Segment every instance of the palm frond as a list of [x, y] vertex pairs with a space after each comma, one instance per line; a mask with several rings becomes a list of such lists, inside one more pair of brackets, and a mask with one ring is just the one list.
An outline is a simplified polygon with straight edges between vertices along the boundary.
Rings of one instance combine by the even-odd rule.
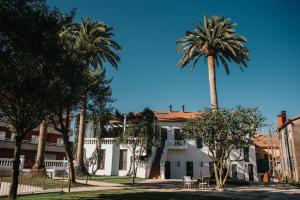
[[247, 41], [245, 37], [237, 34], [234, 28], [237, 24], [232, 22], [230, 18], [215, 16], [208, 18], [204, 15], [203, 24], [198, 21], [194, 21], [192, 25], [193, 25], [194, 31], [187, 31], [184, 37], [176, 42], [177, 46], [176, 53], [182, 52], [182, 56], [178, 64], [179, 68], [184, 68], [190, 63], [192, 64], [192, 68], [194, 68], [199, 59], [199, 58], [208, 56], [207, 53], [214, 55], [216, 64], [218, 65], [220, 61], [224, 67], [227, 74], [229, 74], [229, 67], [228, 63], [232, 61], [238, 64], [239, 68], [247, 67], [247, 62], [249, 59], [249, 52], [245, 45], [246, 41]]

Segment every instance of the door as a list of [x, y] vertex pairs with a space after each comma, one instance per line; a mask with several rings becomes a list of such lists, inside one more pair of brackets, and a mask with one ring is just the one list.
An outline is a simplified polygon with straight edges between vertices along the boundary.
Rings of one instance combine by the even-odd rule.
[[193, 176], [193, 162], [191, 161], [187, 161], [186, 164], [186, 176], [194, 177]]
[[254, 182], [254, 175], [253, 168], [253, 164], [249, 164], [248, 166], [249, 180], [250, 182]]
[[165, 164], [165, 179], [170, 179], [171, 170], [170, 167], [170, 161], [166, 161]]
[[237, 180], [237, 165], [236, 164], [232, 164], [232, 178], [233, 180]]

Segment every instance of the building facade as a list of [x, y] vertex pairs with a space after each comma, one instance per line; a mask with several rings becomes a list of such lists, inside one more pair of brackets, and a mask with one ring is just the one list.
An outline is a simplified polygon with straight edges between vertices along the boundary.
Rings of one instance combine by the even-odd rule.
[[[201, 113], [197, 112], [185, 112], [184, 109], [181, 111], [173, 111], [170, 109], [169, 111], [161, 112], [155, 112], [161, 132], [161, 145], [158, 147], [152, 147], [152, 154], [148, 161], [139, 166], [137, 173], [137, 177], [148, 178], [173, 179], [180, 179], [184, 176], [191, 176], [194, 178], [199, 178], [202, 176], [213, 176], [212, 163], [208, 155], [208, 148], [199, 141], [194, 139], [183, 139], [181, 134], [184, 123], [188, 120], [196, 117]], [[95, 138], [85, 138], [85, 150], [87, 159], [91, 157], [96, 148], [97, 142], [101, 142], [101, 150], [102, 158], [98, 159], [94, 164], [89, 166], [89, 171], [101, 175], [126, 175], [130, 166], [130, 160], [132, 155], [129, 149], [122, 145], [117, 144], [116, 138], [110, 137], [104, 138], [99, 141]], [[247, 156], [244, 156], [244, 150], [240, 155], [240, 150], [235, 150], [231, 152], [230, 159], [235, 160], [238, 156], [245, 157], [244, 161], [233, 161], [229, 175], [234, 180], [238, 180], [254, 182], [258, 182], [256, 163], [255, 145], [251, 145], [247, 152]], [[123, 125], [119, 127], [119, 128], [123, 129]]]
[[281, 154], [281, 166], [283, 179], [286, 180], [296, 181], [299, 182], [300, 180], [300, 116], [295, 117], [293, 118], [287, 119], [285, 110], [284, 112], [283, 110], [279, 116], [278, 114], [278, 129], [279, 139]]
[[[47, 135], [45, 155], [45, 160], [63, 160], [65, 156], [65, 151], [63, 142], [62, 135], [56, 131], [55, 131], [53, 127], [49, 126], [47, 130]], [[35, 162], [37, 152], [37, 148], [39, 137], [39, 127], [38, 127], [26, 134], [21, 147], [21, 154], [25, 159], [24, 168], [32, 168]], [[15, 140], [14, 142], [15, 133], [11, 131], [5, 123], [0, 122], [0, 158], [14, 158], [14, 154]]]

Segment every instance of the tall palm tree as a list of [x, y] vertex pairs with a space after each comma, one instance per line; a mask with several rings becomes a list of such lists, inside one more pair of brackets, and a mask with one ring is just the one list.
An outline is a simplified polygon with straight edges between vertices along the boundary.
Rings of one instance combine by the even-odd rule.
[[37, 152], [37, 154], [34, 166], [33, 165], [33, 169], [37, 171], [37, 172], [42, 174], [46, 174], [44, 162], [45, 148], [46, 148], [47, 132], [48, 122], [45, 120], [44, 119], [40, 125], [39, 136], [39, 138]]
[[214, 16], [209, 19], [205, 16], [203, 24], [194, 21], [193, 25], [194, 31], [187, 31], [185, 36], [177, 42], [178, 47], [176, 52], [182, 51], [183, 55], [178, 64], [179, 68], [184, 68], [191, 62], [194, 69], [201, 56], [208, 62], [208, 69], [210, 92], [211, 107], [218, 110], [218, 105], [216, 85], [215, 65], [219, 66], [219, 61], [223, 65], [227, 74], [229, 74], [229, 67], [228, 62], [232, 61], [238, 64], [238, 65], [243, 71], [243, 67], [247, 67], [246, 63], [249, 59], [249, 51], [245, 46], [246, 38], [237, 34], [234, 28], [237, 24], [232, 22], [229, 18]]
[[[106, 25], [98, 21], [94, 21], [90, 18], [82, 19], [80, 24], [75, 25], [72, 30], [72, 32], [75, 37], [76, 42], [75, 42], [77, 50], [81, 59], [82, 63], [85, 67], [87, 75], [91, 75], [93, 70], [102, 69], [105, 62], [109, 62], [113, 68], [117, 69], [120, 58], [117, 54], [117, 51], [121, 50], [121, 48], [116, 42], [111, 39], [114, 34], [112, 32], [113, 28], [109, 27]], [[87, 174], [84, 164], [83, 158], [84, 148], [83, 150], [84, 144], [85, 126], [87, 106], [88, 98], [88, 93], [89, 89], [87, 86], [86, 90], [86, 94], [83, 94], [81, 108], [80, 113], [80, 117], [78, 139], [77, 151], [76, 158], [77, 174]]]

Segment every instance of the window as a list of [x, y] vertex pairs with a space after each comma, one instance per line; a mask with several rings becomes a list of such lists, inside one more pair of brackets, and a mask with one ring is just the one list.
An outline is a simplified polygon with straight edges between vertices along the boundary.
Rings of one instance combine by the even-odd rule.
[[180, 129], [174, 129], [174, 140], [182, 140], [183, 138], [180, 132]]
[[63, 145], [64, 143], [63, 138], [57, 138], [57, 145]]
[[0, 134], [0, 140], [5, 140], [6, 134], [6, 132], [1, 131]]
[[97, 168], [101, 170], [105, 169], [105, 153], [106, 153], [105, 149], [101, 149], [99, 154], [98, 159]]
[[127, 168], [127, 150], [123, 149], [120, 150], [119, 165], [119, 170], [126, 170]]
[[202, 139], [201, 137], [200, 137], [196, 139], [196, 142], [197, 148], [203, 148]]
[[245, 162], [249, 162], [249, 147], [245, 147], [244, 149], [243, 147], [244, 156], [244, 160]]
[[232, 164], [232, 178], [233, 180], [237, 180], [237, 164]]
[[32, 135], [31, 140], [31, 142], [37, 144], [39, 139], [39, 136], [37, 135]]
[[165, 142], [167, 139], [167, 129], [165, 128], [161, 128], [161, 147], [164, 147], [165, 143]]

